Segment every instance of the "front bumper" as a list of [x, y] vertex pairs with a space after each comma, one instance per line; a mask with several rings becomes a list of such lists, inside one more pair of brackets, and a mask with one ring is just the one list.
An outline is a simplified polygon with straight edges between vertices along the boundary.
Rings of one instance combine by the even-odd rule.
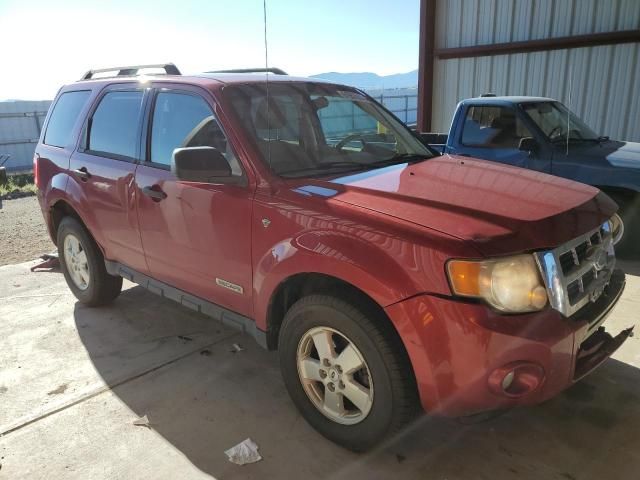
[[[421, 295], [387, 307], [386, 311], [402, 338], [412, 363], [423, 407], [427, 411], [448, 416], [463, 416], [484, 411], [538, 403], [553, 397], [593, 370], [611, 355], [631, 334], [630, 328], [614, 338], [603, 332], [602, 324], [613, 309], [620, 297], [625, 285], [624, 273], [616, 270], [603, 294], [596, 302], [585, 307], [569, 318], [550, 308], [534, 313], [509, 316], [497, 313], [483, 304], [462, 301], [458, 299]], [[517, 398], [496, 392], [489, 382], [490, 374], [508, 365], [524, 363], [539, 366], [543, 373], [542, 381], [535, 389]]]

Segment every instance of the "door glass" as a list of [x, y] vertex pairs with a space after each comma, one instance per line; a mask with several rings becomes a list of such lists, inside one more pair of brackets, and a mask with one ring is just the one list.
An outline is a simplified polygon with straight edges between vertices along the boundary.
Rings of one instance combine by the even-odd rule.
[[104, 153], [118, 157], [133, 159], [137, 158], [138, 132], [143, 95], [143, 91], [114, 91], [106, 94], [102, 99], [91, 120], [87, 149], [96, 153]]
[[190, 94], [171, 92], [159, 92], [156, 98], [152, 127], [150, 159], [152, 163], [166, 166], [170, 166], [174, 149], [179, 148], [207, 146], [215, 148], [223, 154], [231, 166], [233, 175], [241, 175], [239, 164], [231, 149], [229, 144], [210, 107], [203, 98]]
[[468, 109], [462, 131], [462, 144], [466, 146], [498, 148], [510, 148], [517, 149], [521, 138], [533, 136], [511, 108], [492, 106], [473, 106]]

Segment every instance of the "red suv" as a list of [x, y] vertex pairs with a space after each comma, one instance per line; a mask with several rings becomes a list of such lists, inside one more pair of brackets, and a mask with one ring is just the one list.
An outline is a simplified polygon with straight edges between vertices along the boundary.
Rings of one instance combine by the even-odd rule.
[[357, 88], [289, 76], [281, 72], [215, 72], [183, 77], [173, 64], [166, 64], [162, 74], [142, 75], [142, 66], [88, 72], [81, 81], [62, 87], [49, 111], [34, 158], [40, 204], [52, 238], [59, 248], [62, 269], [70, 289], [86, 305], [104, 305], [119, 296], [123, 277], [252, 335], [265, 348], [278, 350], [283, 377], [291, 397], [309, 423], [328, 438], [354, 450], [365, 450], [400, 428], [421, 408], [431, 413], [458, 416], [540, 402], [559, 393], [604, 361], [631, 334], [629, 329], [612, 338], [601, 326], [623, 292], [624, 275], [616, 269], [610, 219], [618, 207], [594, 187], [532, 171], [464, 157], [440, 155], [426, 147], [398, 118]]

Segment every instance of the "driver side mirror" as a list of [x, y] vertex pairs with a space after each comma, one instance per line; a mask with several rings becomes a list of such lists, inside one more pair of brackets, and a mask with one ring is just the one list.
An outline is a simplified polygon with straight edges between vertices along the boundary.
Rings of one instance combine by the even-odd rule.
[[204, 146], [198, 147], [178, 148], [174, 149], [171, 163], [171, 172], [180, 180], [198, 182], [212, 183], [217, 180], [232, 177], [232, 172], [229, 163], [220, 151], [213, 147]]
[[521, 151], [532, 152], [536, 151], [538, 147], [538, 144], [536, 140], [532, 137], [524, 137], [520, 139], [520, 140], [518, 149]]

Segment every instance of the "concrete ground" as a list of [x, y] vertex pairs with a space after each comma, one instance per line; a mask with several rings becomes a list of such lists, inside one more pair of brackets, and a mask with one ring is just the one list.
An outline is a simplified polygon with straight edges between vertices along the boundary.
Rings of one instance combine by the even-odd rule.
[[[76, 479], [312, 478], [555, 479], [636, 479], [640, 470], [640, 343], [638, 334], [592, 375], [557, 398], [537, 407], [513, 410], [501, 416], [468, 426], [452, 420], [423, 418], [398, 437], [370, 454], [356, 455], [339, 448], [316, 433], [302, 420], [285, 392], [274, 353], [265, 352], [249, 338], [130, 284], [116, 302], [108, 308], [86, 309], [75, 302], [60, 273], [29, 273], [30, 263], [0, 267], [0, 479]], [[607, 324], [614, 333], [636, 322], [640, 308], [640, 276], [629, 275], [626, 293]], [[242, 467], [228, 462], [223, 451], [248, 437], [259, 445], [263, 461]], [[150, 419], [150, 428], [131, 424], [145, 414]], [[627, 265], [627, 271], [640, 275], [639, 265]], [[245, 349], [235, 353], [233, 343], [239, 344]]]

